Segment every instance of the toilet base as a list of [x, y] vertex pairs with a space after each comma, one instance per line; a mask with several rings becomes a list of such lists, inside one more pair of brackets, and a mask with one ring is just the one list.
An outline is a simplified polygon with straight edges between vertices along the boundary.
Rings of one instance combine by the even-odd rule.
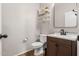
[[42, 47], [34, 49], [34, 55], [37, 56], [43, 56], [43, 51], [44, 53], [43, 48], [44, 47]]

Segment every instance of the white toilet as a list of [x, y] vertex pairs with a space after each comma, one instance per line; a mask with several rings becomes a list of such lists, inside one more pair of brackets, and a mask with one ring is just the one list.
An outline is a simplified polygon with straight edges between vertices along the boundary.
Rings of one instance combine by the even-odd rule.
[[32, 45], [34, 49], [34, 55], [37, 56], [41, 56], [39, 55], [43, 54], [43, 46], [42, 48], [43, 44], [44, 43], [39, 42], [36, 42], [32, 43]]
[[36, 42], [32, 43], [32, 45], [34, 49], [34, 55], [37, 56], [43, 55], [43, 51], [44, 53], [43, 49], [43, 45], [46, 41], [46, 35], [42, 34], [40, 34], [40, 42]]

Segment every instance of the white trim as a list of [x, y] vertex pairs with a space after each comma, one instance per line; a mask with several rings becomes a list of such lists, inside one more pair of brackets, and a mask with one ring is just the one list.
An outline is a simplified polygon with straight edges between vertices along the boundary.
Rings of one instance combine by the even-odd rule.
[[34, 49], [28, 49], [30, 50], [26, 50], [19, 53], [13, 56], [18, 56], [27, 52], [32, 50]]
[[[2, 32], [2, 17], [1, 19], [2, 15], [2, 11], [1, 13], [2, 10], [1, 9], [2, 5], [1, 7], [2, 4], [0, 2], [0, 35]], [[0, 39], [0, 57], [2, 54], [2, 43]]]

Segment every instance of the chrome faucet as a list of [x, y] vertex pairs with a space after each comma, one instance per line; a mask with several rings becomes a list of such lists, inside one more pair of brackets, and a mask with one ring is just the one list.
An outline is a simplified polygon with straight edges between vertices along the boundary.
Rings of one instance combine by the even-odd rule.
[[62, 35], [66, 35], [66, 33], [63, 28], [62, 30], [61, 28], [60, 33]]

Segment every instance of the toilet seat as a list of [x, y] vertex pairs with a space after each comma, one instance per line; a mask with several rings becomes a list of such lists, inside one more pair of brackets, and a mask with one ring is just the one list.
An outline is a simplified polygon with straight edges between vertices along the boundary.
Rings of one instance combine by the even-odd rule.
[[36, 42], [32, 43], [32, 46], [35, 48], [39, 48], [43, 46], [43, 43], [39, 42]]
[[33, 43], [32, 44], [32, 45], [34, 49], [34, 54], [35, 56], [39, 56], [39, 55], [43, 54], [43, 46], [42, 48], [43, 44], [42, 42], [35, 42]]

